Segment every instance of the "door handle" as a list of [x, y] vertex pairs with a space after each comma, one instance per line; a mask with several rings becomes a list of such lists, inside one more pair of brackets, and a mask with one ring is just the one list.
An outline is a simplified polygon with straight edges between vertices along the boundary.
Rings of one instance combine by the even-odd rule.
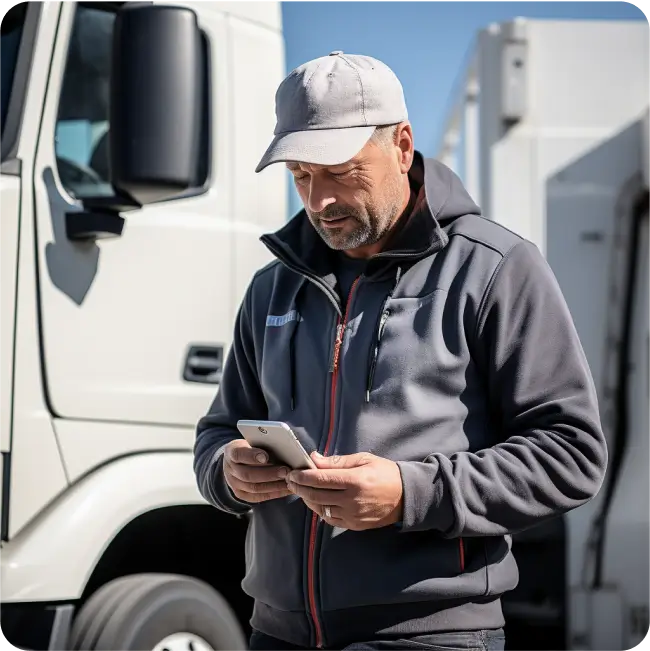
[[223, 368], [223, 359], [224, 357], [223, 346], [191, 345], [187, 354], [183, 375], [183, 379], [189, 382], [194, 382], [214, 384], [220, 384]]

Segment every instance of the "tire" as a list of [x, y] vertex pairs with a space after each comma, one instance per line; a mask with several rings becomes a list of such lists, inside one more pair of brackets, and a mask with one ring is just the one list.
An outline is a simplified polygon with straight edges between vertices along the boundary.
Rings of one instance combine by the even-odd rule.
[[148, 586], [158, 582], [166, 576], [160, 575], [142, 574], [144, 575], [131, 575], [114, 580], [106, 584], [93, 593], [74, 620], [70, 636], [73, 650], [95, 649], [98, 640], [106, 625], [119, 604], [142, 583]]
[[[119, 578], [106, 584], [97, 590], [84, 605], [75, 618], [70, 635], [70, 648], [77, 650], [100, 649], [110, 651], [117, 649], [121, 651], [151, 650], [166, 638], [179, 633], [187, 633], [188, 640], [185, 651], [193, 651], [197, 646], [216, 650], [246, 650], [248, 646], [235, 614], [222, 596], [202, 581], [181, 575], [139, 574]], [[205, 644], [191, 644], [189, 640], [197, 638]], [[179, 648], [177, 639], [173, 649]]]

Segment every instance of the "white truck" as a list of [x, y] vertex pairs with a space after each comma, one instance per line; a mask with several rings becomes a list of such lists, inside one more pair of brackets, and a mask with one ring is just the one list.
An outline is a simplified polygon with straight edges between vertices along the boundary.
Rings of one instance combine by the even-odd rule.
[[1, 256], [1, 371], [0, 434], [2, 458], [0, 623], [4, 635], [13, 645], [29, 649], [160, 649], [192, 651], [245, 648], [250, 602], [241, 590], [246, 523], [209, 507], [198, 493], [192, 467], [195, 425], [215, 396], [239, 301], [254, 271], [271, 259], [258, 237], [286, 222], [287, 177], [280, 168], [258, 175], [253, 172], [274, 128], [274, 93], [285, 72], [280, 6], [278, 2], [116, 3], [29, 2], [13, 6], [2, 20]]
[[596, 382], [610, 454], [608, 474], [598, 498], [564, 517], [514, 538], [513, 550], [521, 571], [519, 587], [504, 599], [508, 645], [512, 649], [629, 649], [640, 643], [648, 633], [649, 575], [649, 449], [648, 193], [650, 182], [648, 165], [649, 33], [647, 22], [517, 20], [489, 26], [479, 34], [468, 63], [459, 78], [436, 156], [457, 171], [486, 215], [536, 243], [551, 264], [569, 304]]

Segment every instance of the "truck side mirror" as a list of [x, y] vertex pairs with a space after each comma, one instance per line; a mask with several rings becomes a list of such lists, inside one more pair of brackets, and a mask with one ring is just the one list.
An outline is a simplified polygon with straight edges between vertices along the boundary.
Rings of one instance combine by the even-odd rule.
[[193, 185], [199, 160], [204, 86], [201, 35], [195, 11], [178, 6], [126, 3], [117, 15], [114, 33], [110, 96], [110, 126], [109, 157], [112, 183], [116, 190], [142, 205], [171, 198], [185, 192]]

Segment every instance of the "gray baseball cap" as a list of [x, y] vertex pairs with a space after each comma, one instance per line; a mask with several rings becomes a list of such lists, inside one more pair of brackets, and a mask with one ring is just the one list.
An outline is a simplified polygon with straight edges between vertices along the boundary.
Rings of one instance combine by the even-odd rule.
[[364, 147], [377, 127], [396, 124], [409, 119], [401, 83], [389, 67], [376, 59], [366, 56], [345, 54], [341, 51], [335, 51], [326, 56], [310, 61], [293, 70], [281, 83], [276, 93], [276, 118], [275, 137], [256, 168], [257, 173], [272, 163], [292, 161], [324, 165], [338, 165], [350, 160]]

